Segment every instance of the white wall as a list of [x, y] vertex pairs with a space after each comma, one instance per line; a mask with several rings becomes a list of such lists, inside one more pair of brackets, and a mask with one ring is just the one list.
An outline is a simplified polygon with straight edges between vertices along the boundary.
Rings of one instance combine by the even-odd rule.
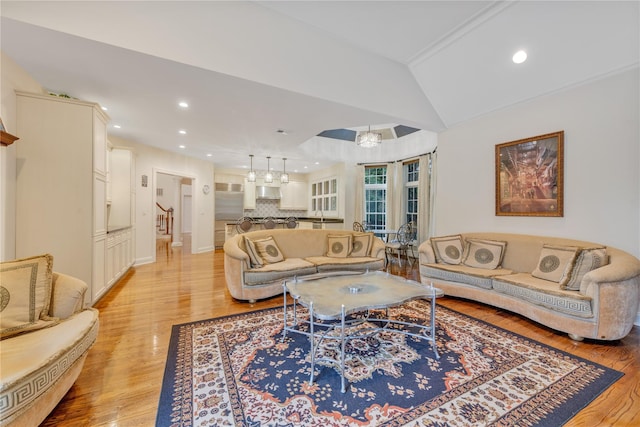
[[[114, 146], [132, 147], [135, 153], [136, 225], [136, 265], [155, 261], [155, 193], [156, 185], [154, 181], [156, 172], [186, 177], [193, 179], [193, 189], [192, 206], [194, 214], [192, 226], [192, 253], [199, 253], [214, 250], [214, 192], [212, 191], [205, 195], [202, 191], [203, 185], [209, 185], [210, 189], [214, 187], [214, 165], [209, 162], [172, 153], [141, 144], [115, 137], [109, 137]], [[148, 187], [141, 187], [141, 175], [146, 175], [148, 180]]]
[[[1, 238], [0, 247], [0, 261], [15, 259], [15, 233], [16, 191], [16, 145], [20, 143], [19, 139], [12, 145], [0, 148], [0, 234]], [[0, 51], [0, 115], [7, 131], [19, 137], [16, 133], [17, 122], [16, 113], [16, 90], [35, 93], [44, 93], [43, 88], [8, 56]]]
[[[541, 98], [473, 120], [441, 133], [438, 140], [438, 174], [436, 212], [436, 235], [443, 235], [468, 231], [496, 231], [567, 237], [596, 242], [621, 249], [640, 257], [640, 231], [639, 70], [636, 68], [625, 72]], [[565, 160], [564, 217], [495, 217], [495, 167], [494, 152], [496, 144], [548, 133], [565, 130]]]

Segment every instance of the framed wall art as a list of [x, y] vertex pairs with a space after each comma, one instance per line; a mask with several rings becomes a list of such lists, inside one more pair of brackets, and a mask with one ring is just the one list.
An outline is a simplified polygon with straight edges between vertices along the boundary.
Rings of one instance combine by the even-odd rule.
[[553, 133], [495, 145], [496, 216], [538, 216], [563, 217], [564, 131]]

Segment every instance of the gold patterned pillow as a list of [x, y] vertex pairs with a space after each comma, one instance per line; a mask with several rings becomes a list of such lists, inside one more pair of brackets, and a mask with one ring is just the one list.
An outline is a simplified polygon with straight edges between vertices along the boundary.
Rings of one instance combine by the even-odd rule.
[[532, 273], [534, 277], [559, 283], [562, 288], [569, 280], [577, 256], [580, 250], [578, 247], [566, 246], [543, 245], [537, 266]]
[[270, 236], [267, 238], [253, 241], [259, 255], [264, 263], [267, 264], [276, 263], [284, 260], [284, 257], [280, 249], [277, 245], [272, 236]]
[[501, 265], [504, 255], [505, 248], [507, 243], [503, 241], [486, 240], [478, 239], [467, 239], [466, 242], [462, 263], [465, 265], [472, 267], [486, 269], [495, 269]]
[[262, 267], [263, 263], [262, 259], [259, 254], [253, 241], [245, 236], [244, 238], [246, 250], [250, 258], [250, 263], [252, 268], [255, 267]]
[[373, 233], [367, 233], [363, 234], [354, 234], [352, 241], [352, 248], [349, 257], [364, 257], [369, 256], [370, 248], [373, 236]]
[[434, 237], [430, 239], [437, 263], [444, 263], [457, 265], [461, 263], [463, 253], [462, 236], [460, 235], [454, 235], [450, 236]]
[[348, 257], [352, 247], [352, 235], [328, 235], [327, 238], [328, 250], [326, 255], [327, 257], [344, 258]]
[[56, 319], [49, 317], [48, 312], [51, 299], [52, 283], [52, 275], [53, 256], [49, 254], [0, 263], [0, 319], [1, 339], [27, 331], [44, 328], [54, 323]]
[[608, 260], [607, 261], [606, 249], [604, 246], [599, 248], [594, 248], [582, 249], [577, 257], [569, 279], [564, 285], [561, 285], [561, 289], [572, 290], [579, 290], [584, 275], [590, 271], [607, 264]]

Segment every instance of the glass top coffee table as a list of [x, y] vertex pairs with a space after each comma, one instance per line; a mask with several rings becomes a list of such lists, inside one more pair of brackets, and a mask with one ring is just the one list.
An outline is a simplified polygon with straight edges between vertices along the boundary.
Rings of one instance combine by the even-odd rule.
[[[328, 276], [321, 274], [306, 276], [284, 282], [284, 316], [283, 341], [288, 332], [304, 334], [309, 337], [310, 344], [311, 366], [310, 384], [313, 383], [317, 349], [325, 339], [340, 340], [339, 362], [341, 378], [341, 391], [345, 393], [345, 345], [351, 339], [384, 330], [391, 331], [419, 338], [430, 342], [436, 358], [439, 358], [435, 341], [436, 332], [435, 315], [435, 299], [444, 295], [442, 290], [383, 272], [376, 271], [364, 273], [344, 272]], [[409, 323], [390, 318], [388, 309], [415, 299], [427, 299], [431, 301], [430, 324]], [[309, 320], [298, 318], [297, 314], [297, 303], [309, 309]], [[384, 317], [369, 317], [370, 310], [385, 310]], [[287, 304], [287, 292], [293, 299], [293, 305], [290, 309]], [[365, 316], [349, 316], [353, 314], [366, 312]], [[288, 310], [292, 311], [290, 318]]]

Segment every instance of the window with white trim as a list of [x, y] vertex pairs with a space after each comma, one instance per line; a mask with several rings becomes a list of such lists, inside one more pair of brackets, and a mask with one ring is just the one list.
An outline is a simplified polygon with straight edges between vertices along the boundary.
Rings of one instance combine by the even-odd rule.
[[387, 181], [387, 170], [386, 166], [365, 166], [364, 183], [364, 220], [369, 230], [382, 230], [386, 228], [386, 214], [387, 210], [386, 203]]

